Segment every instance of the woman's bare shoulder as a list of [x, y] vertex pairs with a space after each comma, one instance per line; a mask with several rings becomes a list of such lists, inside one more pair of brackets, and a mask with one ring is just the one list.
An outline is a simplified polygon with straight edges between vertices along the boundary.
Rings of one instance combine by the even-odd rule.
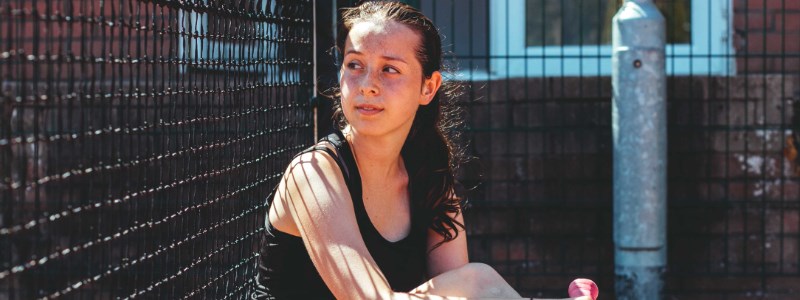
[[305, 152], [295, 157], [284, 172], [273, 199], [269, 214], [270, 223], [277, 229], [296, 236], [300, 236], [295, 216], [298, 208], [317, 208], [309, 211], [304, 210], [304, 213], [312, 213], [326, 211], [340, 207], [337, 203], [350, 197], [343, 175], [336, 162], [336, 158], [326, 151], [319, 150]]

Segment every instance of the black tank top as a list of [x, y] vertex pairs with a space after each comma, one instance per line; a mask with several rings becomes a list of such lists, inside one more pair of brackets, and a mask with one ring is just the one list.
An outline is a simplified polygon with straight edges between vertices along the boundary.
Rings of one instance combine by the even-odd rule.
[[[411, 205], [411, 230], [408, 236], [396, 242], [391, 242], [383, 238], [369, 219], [363, 203], [361, 180], [352, 152], [341, 132], [337, 131], [320, 140], [315, 146], [303, 151], [297, 155], [313, 151], [324, 151], [334, 159], [342, 172], [353, 202], [354, 210], [360, 233], [371, 255], [394, 291], [408, 292], [427, 280], [426, 267], [426, 234], [428, 225], [415, 218], [415, 207]], [[266, 224], [267, 230], [263, 240], [256, 281], [256, 289], [252, 299], [333, 299], [334, 297], [321, 278], [310, 258], [301, 238], [279, 231], [272, 226], [267, 215]], [[331, 151], [324, 143], [331, 144], [336, 151]], [[267, 201], [271, 201], [274, 195], [270, 195]]]

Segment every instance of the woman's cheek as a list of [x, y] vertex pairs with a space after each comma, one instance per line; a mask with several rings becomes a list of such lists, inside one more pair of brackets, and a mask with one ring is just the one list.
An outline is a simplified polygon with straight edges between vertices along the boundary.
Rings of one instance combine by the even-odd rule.
[[352, 86], [352, 81], [349, 77], [345, 77], [343, 76], [341, 81], [340, 79], [340, 86], [342, 99], [343, 101], [350, 95], [351, 95], [353, 84]]

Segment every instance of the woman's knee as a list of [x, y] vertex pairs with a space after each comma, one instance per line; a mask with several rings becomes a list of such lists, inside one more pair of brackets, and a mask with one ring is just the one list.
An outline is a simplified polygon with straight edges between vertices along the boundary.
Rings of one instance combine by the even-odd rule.
[[479, 297], [511, 298], [519, 297], [519, 295], [505, 280], [495, 269], [488, 265], [481, 263], [471, 263], [462, 267], [466, 273], [467, 281], [466, 283], [470, 284], [472, 289], [477, 289]]
[[519, 294], [490, 266], [480, 263], [470, 263], [460, 267], [446, 272], [437, 276], [411, 292], [413, 293], [440, 293], [444, 295], [483, 298], [518, 298]]
[[471, 282], [474, 286], [495, 286], [499, 284], [505, 284], [506, 282], [502, 277], [495, 269], [488, 265], [483, 263], [469, 263], [461, 268], [464, 270], [466, 276]]

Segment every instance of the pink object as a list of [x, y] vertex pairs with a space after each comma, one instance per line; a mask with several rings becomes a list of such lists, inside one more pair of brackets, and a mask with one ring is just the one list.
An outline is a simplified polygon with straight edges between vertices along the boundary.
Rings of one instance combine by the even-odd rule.
[[599, 289], [597, 285], [593, 281], [589, 279], [580, 278], [572, 281], [569, 286], [568, 291], [569, 297], [573, 297], [590, 296], [593, 300], [597, 299], [599, 293]]

